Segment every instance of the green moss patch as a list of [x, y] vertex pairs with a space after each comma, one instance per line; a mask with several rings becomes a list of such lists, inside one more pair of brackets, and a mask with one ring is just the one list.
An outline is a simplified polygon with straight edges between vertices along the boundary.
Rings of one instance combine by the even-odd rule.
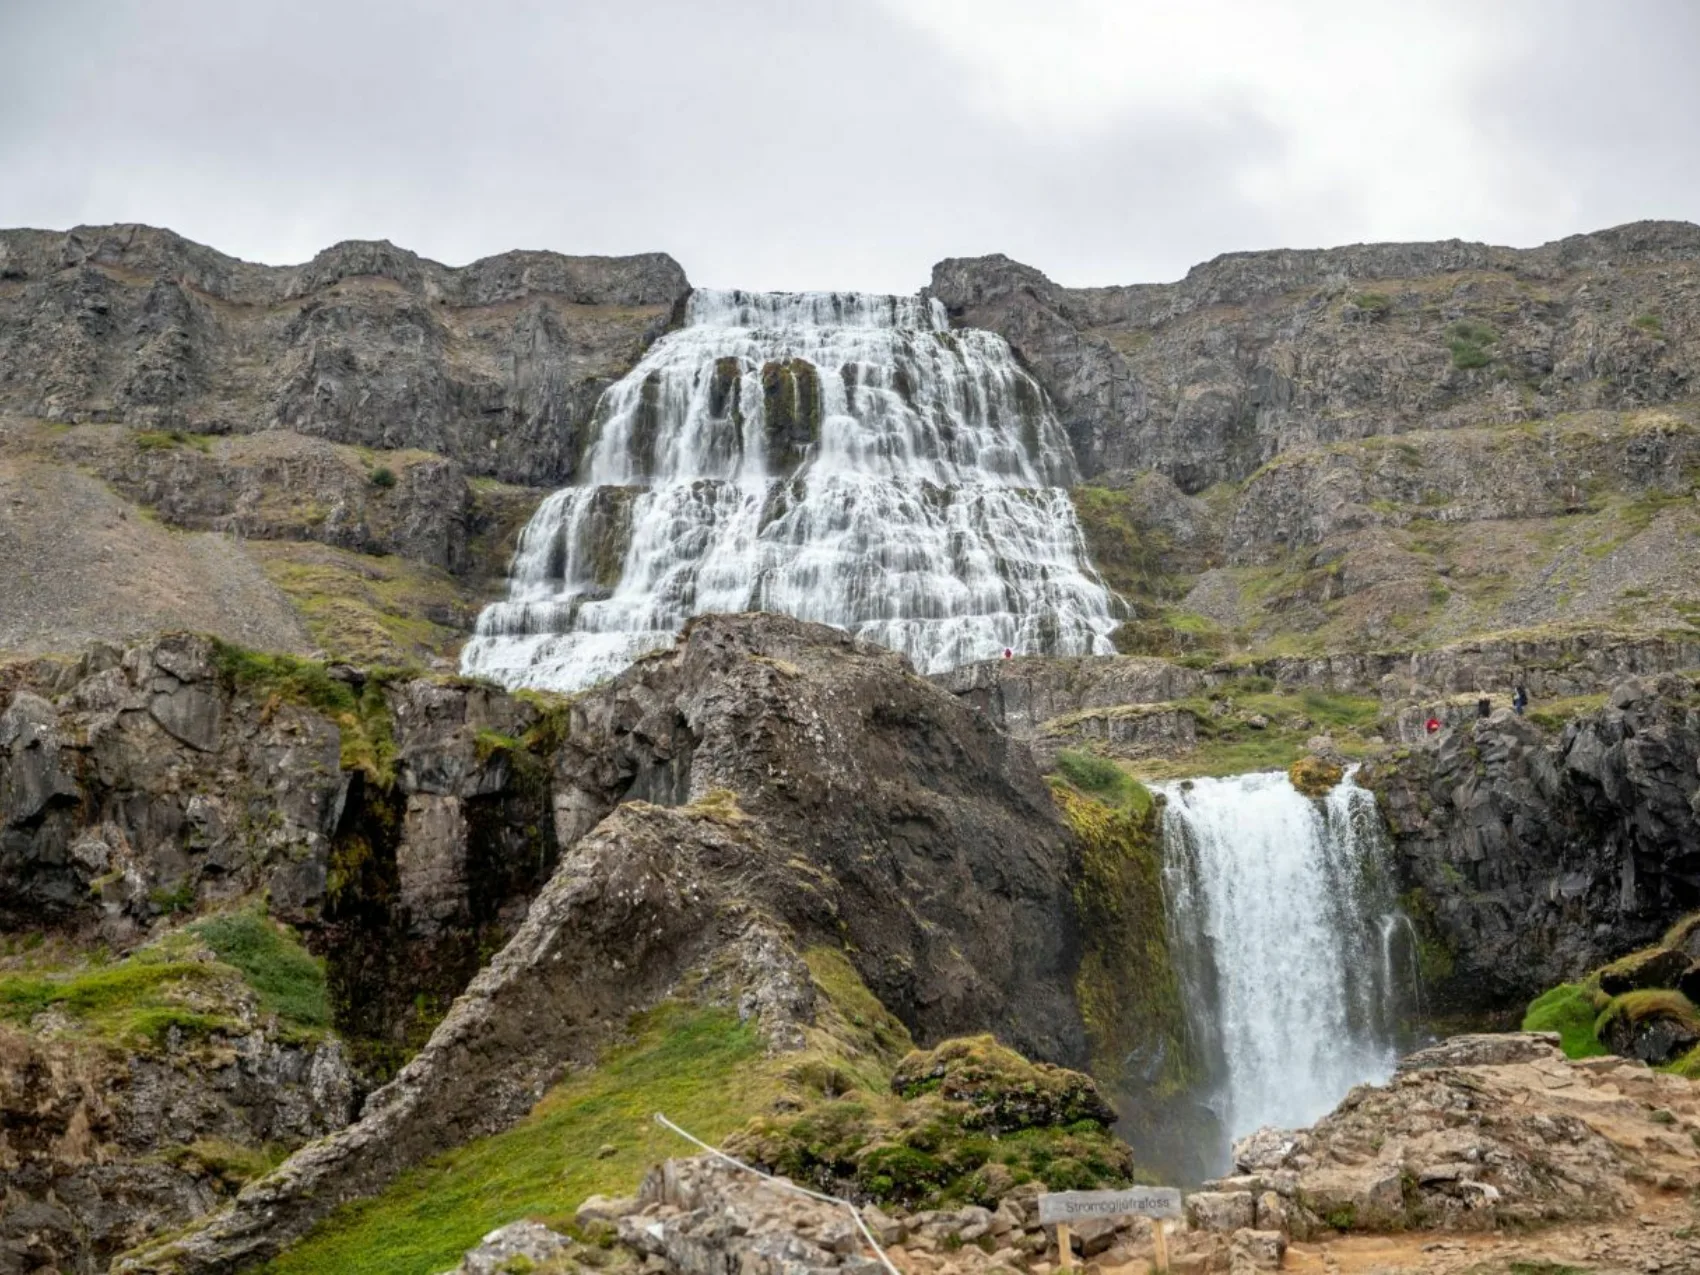
[[1558, 1032], [1564, 1053], [1572, 1059], [1603, 1055], [1609, 1052], [1599, 1039], [1595, 1025], [1609, 1000], [1595, 989], [1583, 984], [1566, 983], [1551, 989], [1530, 1004], [1522, 1022], [1522, 1031]]
[[1087, 1075], [1029, 1061], [987, 1036], [949, 1040], [933, 1050], [910, 1053], [892, 1071], [889, 1086], [822, 1095], [796, 1112], [762, 1117], [730, 1141], [729, 1150], [758, 1164], [823, 1189], [910, 1207], [936, 1207], [959, 1202], [991, 1203], [1014, 1184], [1039, 1179], [1055, 1190], [1124, 1184], [1132, 1179], [1131, 1151], [1107, 1131], [1116, 1116]]
[[1069, 492], [1091, 561], [1107, 585], [1128, 599], [1161, 593], [1164, 581], [1161, 564], [1164, 553], [1172, 547], [1162, 532], [1139, 525], [1134, 516], [1129, 492], [1088, 485], [1076, 486]]
[[1068, 781], [1066, 772], [1050, 786], [1060, 811], [1081, 844], [1081, 865], [1074, 892], [1086, 945], [1074, 986], [1090, 1042], [1094, 1074], [1117, 1090], [1131, 1084], [1160, 1097], [1178, 1093], [1193, 1081], [1184, 1003], [1169, 947], [1161, 878], [1162, 858], [1158, 808], [1147, 789], [1135, 783], [1127, 796], [1121, 782], [1101, 784], [1097, 791], [1121, 797], [1114, 805]]
[[188, 927], [213, 951], [220, 961], [238, 970], [251, 988], [257, 993], [262, 1010], [277, 1015], [284, 1023], [309, 1029], [322, 1029], [330, 1026], [331, 1014], [323, 962], [306, 951], [288, 930], [254, 911], [244, 911], [206, 918]]
[[1633, 1024], [1660, 1018], [1671, 1018], [1694, 1030], [1700, 1030], [1700, 1012], [1683, 993], [1669, 989], [1644, 989], [1624, 993], [1612, 998], [1598, 1017], [1595, 1027], [1596, 1035], [1603, 1035], [1616, 1020], [1625, 1020]]
[[375, 556], [313, 543], [250, 540], [245, 549], [301, 615], [316, 645], [336, 658], [366, 666], [408, 664], [456, 654], [467, 636], [480, 604], [493, 594], [457, 579], [444, 570], [394, 556]]
[[1288, 769], [1289, 781], [1297, 791], [1304, 795], [1314, 798], [1325, 797], [1344, 777], [1344, 768], [1336, 763], [1312, 756], [1307, 756], [1292, 764]]
[[1151, 808], [1152, 798], [1148, 789], [1114, 761], [1089, 752], [1063, 749], [1056, 758], [1057, 772], [1078, 790], [1097, 798], [1114, 807], [1126, 807], [1136, 815], [1142, 815]]

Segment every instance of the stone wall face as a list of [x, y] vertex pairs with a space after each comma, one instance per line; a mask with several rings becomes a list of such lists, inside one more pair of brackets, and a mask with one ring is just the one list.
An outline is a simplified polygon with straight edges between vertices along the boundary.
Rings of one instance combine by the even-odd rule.
[[1053, 397], [1085, 474], [1155, 468], [1188, 492], [1245, 478], [1282, 451], [1411, 430], [1502, 424], [1589, 408], [1628, 408], [1676, 400], [1690, 393], [1700, 361], [1700, 317], [1692, 284], [1700, 264], [1700, 228], [1681, 222], [1643, 222], [1519, 251], [1457, 241], [1230, 254], [1195, 267], [1180, 283], [1085, 289], [1058, 286], [1038, 271], [1000, 256], [946, 260], [935, 267], [930, 289], [957, 321], [1003, 334]]
[[143, 428], [232, 434], [279, 428], [338, 442], [386, 449], [417, 448], [449, 457], [473, 473], [531, 486], [561, 485], [573, 474], [595, 402], [667, 325], [689, 288], [682, 269], [664, 254], [605, 259], [519, 251], [450, 269], [384, 242], [339, 243], [300, 267], [264, 267], [241, 262], [165, 231], [142, 226], [106, 226], [59, 232], [0, 231], [0, 409], [62, 422], [117, 421]]
[[1700, 906], [1700, 713], [1690, 679], [1669, 675], [1619, 681], [1603, 709], [1577, 719], [1554, 740], [1529, 721], [1504, 711], [1451, 728], [1366, 771], [1393, 833], [1409, 911], [1426, 936], [1436, 1009], [1465, 1012], [1514, 1009], [1541, 991], [1657, 940], [1675, 918]]

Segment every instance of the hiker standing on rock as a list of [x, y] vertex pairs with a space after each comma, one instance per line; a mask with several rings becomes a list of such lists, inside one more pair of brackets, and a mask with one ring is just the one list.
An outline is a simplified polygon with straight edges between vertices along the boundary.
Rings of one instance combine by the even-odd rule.
[[1529, 701], [1529, 697], [1525, 686], [1520, 681], [1515, 687], [1512, 704], [1515, 714], [1522, 716]]

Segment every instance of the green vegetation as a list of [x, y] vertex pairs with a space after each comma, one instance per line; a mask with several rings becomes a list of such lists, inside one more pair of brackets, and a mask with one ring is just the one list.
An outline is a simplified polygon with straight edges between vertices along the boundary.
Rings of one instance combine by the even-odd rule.
[[230, 687], [279, 703], [291, 703], [317, 711], [338, 725], [341, 743], [341, 764], [344, 769], [363, 771], [372, 781], [386, 790], [394, 780], [395, 746], [388, 705], [383, 689], [384, 671], [374, 669], [358, 692], [348, 683], [331, 676], [326, 665], [286, 654], [257, 652], [214, 639], [214, 660]]
[[394, 471], [387, 466], [378, 466], [369, 471], [368, 480], [371, 486], [383, 490], [393, 489], [397, 483], [397, 477]]
[[1471, 320], [1464, 320], [1452, 324], [1447, 330], [1447, 345], [1452, 357], [1453, 366], [1462, 370], [1476, 369], [1487, 366], [1493, 359], [1487, 348], [1497, 340], [1497, 333], [1489, 325]]
[[1126, 807], [1136, 817], [1142, 817], [1151, 809], [1152, 799], [1149, 791], [1114, 761], [1088, 752], [1064, 749], [1058, 755], [1056, 762], [1058, 773], [1077, 789], [1098, 798], [1111, 807]]
[[631, 1194], [649, 1165], [691, 1149], [651, 1120], [660, 1111], [710, 1142], [720, 1142], [773, 1100], [775, 1084], [757, 1031], [726, 1011], [667, 1005], [636, 1021], [632, 1042], [607, 1054], [594, 1069], [578, 1073], [554, 1088], [524, 1121], [506, 1132], [471, 1142], [406, 1173], [377, 1197], [343, 1206], [328, 1221], [266, 1268], [271, 1275], [315, 1275], [330, 1271], [360, 1271], [364, 1275], [427, 1275], [456, 1266], [462, 1253], [490, 1229], [528, 1216], [566, 1227], [579, 1203], [592, 1193]]
[[1526, 711], [1526, 717], [1544, 729], [1561, 732], [1569, 723], [1577, 718], [1593, 713], [1604, 707], [1606, 696], [1601, 694], [1583, 695], [1532, 703]]
[[1163, 780], [1290, 768], [1305, 757], [1307, 740], [1321, 731], [1331, 734], [1336, 748], [1349, 759], [1370, 755], [1377, 746], [1364, 737], [1380, 722], [1381, 704], [1374, 698], [1314, 689], [1277, 688], [1267, 677], [1249, 676], [1212, 688], [1205, 696], [1173, 702], [1170, 706], [1191, 713], [1200, 744], [1193, 752], [1170, 759], [1150, 759], [1138, 763], [1139, 774], [1148, 779]]
[[258, 996], [262, 1010], [277, 1015], [283, 1022], [312, 1030], [329, 1027], [331, 1019], [323, 962], [309, 954], [283, 926], [250, 909], [211, 917], [187, 927], [209, 947], [220, 961], [238, 970]]
[[1522, 1023], [1522, 1031], [1558, 1032], [1564, 1053], [1571, 1058], [1582, 1058], [1609, 1053], [1597, 1036], [1596, 1023], [1609, 999], [1585, 984], [1566, 983], [1550, 989], [1530, 1004]]
[[1126, 598], [1154, 595], [1162, 590], [1163, 578], [1160, 565], [1162, 554], [1170, 547], [1162, 533], [1138, 525], [1133, 516], [1130, 494], [1126, 491], [1080, 484], [1069, 491], [1092, 564], [1108, 586]]
[[1114, 1115], [1087, 1076], [1044, 1064], [1033, 1064], [986, 1035], [944, 1042], [936, 1050], [908, 1054], [897, 1066], [884, 1090], [825, 1091], [798, 1112], [760, 1117], [728, 1144], [729, 1151], [802, 1182], [830, 1190], [854, 1189], [884, 1203], [931, 1207], [963, 1202], [989, 1203], [1010, 1186], [1037, 1179], [1055, 1190], [1126, 1184], [1133, 1174], [1129, 1149], [1107, 1132]]
[[36, 1015], [54, 1008], [98, 1039], [141, 1048], [162, 1045], [173, 1027], [186, 1037], [201, 1037], [234, 1025], [233, 1020], [190, 1007], [207, 998], [195, 994], [217, 984], [220, 970], [210, 964], [172, 958], [160, 949], [144, 949], [120, 963], [65, 972], [19, 973], [0, 976], [0, 1019], [24, 1025]]
[[159, 1153], [159, 1158], [169, 1164], [199, 1177], [210, 1178], [226, 1191], [233, 1192], [249, 1181], [265, 1174], [282, 1162], [287, 1153], [281, 1146], [250, 1147], [220, 1138], [200, 1138], [191, 1143], [171, 1146]]
[[1659, 339], [1663, 339], [1666, 335], [1662, 319], [1658, 314], [1648, 313], [1636, 317], [1633, 321], [1633, 326]]
[[[1028, 1176], [1071, 1187], [1129, 1180], [1128, 1150], [1104, 1128], [1108, 1113], [1085, 1076], [1025, 1061], [988, 1038], [951, 1042], [930, 1053], [915, 1055], [906, 1029], [871, 995], [842, 951], [819, 947], [804, 954], [819, 995], [816, 1024], [806, 1030], [805, 1049], [768, 1056], [758, 1032], [725, 1010], [670, 1003], [633, 1021], [631, 1040], [557, 1086], [514, 1129], [469, 1143], [410, 1171], [373, 1199], [348, 1204], [265, 1269], [272, 1275], [358, 1270], [364, 1275], [427, 1275], [453, 1266], [462, 1252], [492, 1228], [527, 1216], [563, 1228], [588, 1194], [631, 1194], [649, 1165], [693, 1149], [652, 1122], [661, 1111], [698, 1136], [809, 1182], [851, 1181], [883, 1200], [986, 1198], [990, 1187]], [[1033, 1127], [1035, 1115], [1069, 1123]]]
[[0, 1020], [23, 1024], [52, 1008], [92, 1038], [130, 1047], [148, 1048], [163, 1045], [172, 1029], [188, 1039], [244, 1030], [237, 1016], [241, 1002], [251, 990], [263, 1011], [276, 1016], [286, 1035], [311, 1038], [324, 1031], [330, 1020], [323, 969], [286, 930], [256, 913], [244, 912], [208, 918], [180, 929], [113, 963], [90, 961], [70, 968], [38, 967], [0, 974]]
[[1323, 797], [1342, 781], [1344, 773], [1343, 766], [1312, 756], [1307, 756], [1293, 763], [1288, 769], [1289, 780], [1297, 791], [1304, 795], [1315, 798]]
[[1700, 1045], [1697, 1045], [1682, 1056], [1662, 1069], [1668, 1072], [1690, 1080], [1700, 1081]]
[[1648, 988], [1626, 992], [1610, 999], [1596, 1021], [1595, 1034], [1603, 1037], [1615, 1021], [1621, 1019], [1633, 1024], [1660, 1018], [1673, 1019], [1694, 1030], [1700, 1030], [1700, 1012], [1685, 995], [1678, 991], [1662, 988]]
[[393, 556], [374, 556], [312, 543], [250, 541], [246, 551], [258, 560], [265, 573], [299, 611], [316, 645], [336, 657], [361, 665], [404, 665], [455, 653], [466, 635], [452, 617], [471, 616], [479, 599], [448, 572]]
[[210, 441], [205, 435], [189, 434], [179, 430], [169, 431], [138, 431], [131, 437], [138, 450], [145, 451], [166, 450], [187, 446], [203, 452], [210, 452]]

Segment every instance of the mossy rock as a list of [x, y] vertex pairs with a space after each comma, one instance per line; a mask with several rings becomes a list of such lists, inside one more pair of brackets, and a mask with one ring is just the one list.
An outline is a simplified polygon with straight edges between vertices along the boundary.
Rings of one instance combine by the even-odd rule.
[[709, 413], [716, 418], [731, 417], [737, 425], [742, 423], [739, 395], [742, 370], [740, 360], [733, 356], [723, 356], [716, 360], [709, 387]]
[[769, 462], [773, 472], [790, 472], [800, 464], [808, 449], [820, 442], [822, 403], [818, 371], [810, 362], [799, 359], [766, 362], [761, 369], [764, 421]]
[[1700, 1013], [1688, 998], [1679, 992], [1665, 989], [1645, 989], [1628, 992], [1613, 998], [1596, 1023], [1595, 1032], [1602, 1043], [1614, 1053], [1656, 1065], [1672, 1062], [1700, 1044]]
[[946, 1101], [965, 1103], [970, 1109], [964, 1123], [994, 1134], [1051, 1126], [1074, 1126], [1085, 1120], [1107, 1128], [1116, 1121], [1116, 1114], [1089, 1075], [1044, 1063], [1032, 1063], [987, 1035], [950, 1040], [929, 1051], [914, 1051], [901, 1062], [892, 1076], [892, 1091], [909, 1100], [934, 1091]]
[[1668, 931], [1661, 943], [1661, 947], [1680, 950], [1687, 954], [1691, 960], [1700, 961], [1700, 912], [1694, 912], [1683, 917]]
[[1609, 1052], [1594, 1031], [1601, 1014], [1610, 1000], [1595, 988], [1584, 984], [1562, 984], [1549, 990], [1530, 1004], [1521, 1025], [1523, 1032], [1556, 1032], [1560, 1036], [1562, 1050], [1572, 1059], [1602, 1055]]
[[934, 1050], [908, 1053], [879, 1092], [856, 1088], [857, 1077], [842, 1069], [828, 1084], [800, 1086], [791, 1110], [758, 1118], [725, 1143], [729, 1153], [823, 1191], [912, 1208], [931, 1208], [959, 1202], [991, 1205], [1016, 1184], [1036, 1180], [1055, 1190], [1125, 1185], [1134, 1178], [1132, 1150], [1108, 1129], [1115, 1116], [1088, 1076], [1044, 1064], [1034, 1064], [985, 1036], [944, 1042]]
[[1312, 798], [1323, 798], [1340, 783], [1344, 775], [1343, 766], [1315, 756], [1306, 756], [1294, 762], [1288, 769], [1288, 777], [1294, 788], [1303, 795]]
[[1598, 985], [1609, 997], [1638, 990], [1675, 987], [1679, 979], [1692, 962], [1685, 952], [1662, 947], [1639, 950], [1598, 970]]

